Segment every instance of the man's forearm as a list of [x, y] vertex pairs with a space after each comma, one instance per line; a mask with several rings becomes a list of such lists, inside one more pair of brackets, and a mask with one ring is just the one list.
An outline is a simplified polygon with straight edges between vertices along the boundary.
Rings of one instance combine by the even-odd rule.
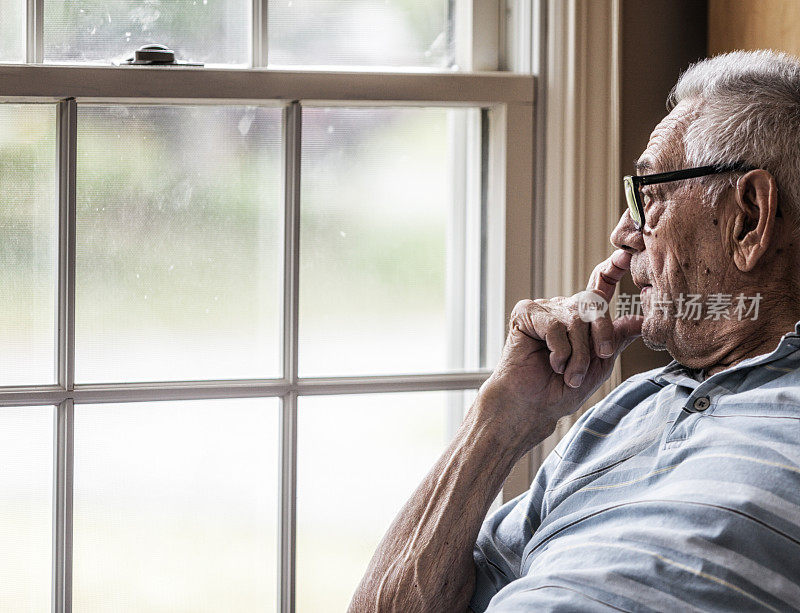
[[482, 522], [488, 509], [514, 465], [537, 440], [543, 440], [552, 430], [555, 424], [543, 424], [534, 440], [520, 440], [516, 431], [495, 422], [489, 402], [480, 396], [465, 418], [454, 439], [399, 514], [380, 544], [350, 605], [350, 613], [401, 611], [407, 613], [430, 611], [465, 611], [474, 587], [475, 575], [472, 551]]

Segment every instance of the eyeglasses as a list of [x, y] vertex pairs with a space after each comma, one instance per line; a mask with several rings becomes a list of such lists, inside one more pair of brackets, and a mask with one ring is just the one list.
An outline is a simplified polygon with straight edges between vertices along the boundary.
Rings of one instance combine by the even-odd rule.
[[645, 217], [640, 186], [663, 183], [735, 171], [747, 171], [755, 169], [740, 162], [735, 164], [723, 165], [711, 165], [661, 173], [637, 176], [628, 175], [623, 177], [624, 190], [631, 218], [637, 230], [642, 230]]

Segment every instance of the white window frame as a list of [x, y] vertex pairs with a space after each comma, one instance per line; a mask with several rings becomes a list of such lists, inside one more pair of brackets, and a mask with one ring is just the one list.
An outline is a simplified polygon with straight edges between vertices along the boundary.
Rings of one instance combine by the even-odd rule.
[[[496, 364], [504, 341], [507, 317], [517, 300], [532, 296], [535, 252], [533, 241], [535, 77], [498, 71], [506, 57], [504, 41], [506, 3], [502, 0], [456, 0], [456, 27], [462, 43], [455, 51], [460, 72], [341, 72], [267, 69], [267, 0], [255, 0], [253, 8], [253, 69], [219, 69], [180, 67], [103, 67], [42, 64], [43, 0], [28, 0], [27, 65], [0, 64], [0, 102], [57, 102], [57, 154], [59, 225], [57, 384], [42, 386], [0, 387], [0, 406], [55, 406], [52, 610], [57, 613], [71, 612], [72, 562], [73, 419], [75, 404], [230, 398], [280, 397], [281, 458], [278, 589], [280, 613], [295, 611], [295, 556], [297, 455], [297, 398], [306, 395], [477, 389], [491, 373], [488, 367], [461, 373], [388, 376], [301, 378], [297, 374], [301, 107], [306, 104], [386, 106], [465, 106], [485, 108], [484, 131], [489, 138], [484, 171], [488, 207], [483, 223], [490, 248], [485, 254], [486, 331], [485, 364]], [[75, 301], [77, 108], [80, 103], [127, 103], [222, 104], [281, 104], [283, 108], [285, 234], [284, 238], [283, 371], [279, 379], [197, 381], [89, 385], [75, 383]], [[530, 473], [524, 462], [517, 482], [503, 492], [506, 500], [528, 486]]]
[[[535, 153], [536, 201], [533, 243], [535, 247], [533, 293], [538, 296], [568, 296], [584, 289], [594, 267], [612, 252], [609, 236], [619, 219], [621, 207], [620, 140], [620, 72], [621, 0], [536, 0], [539, 6], [532, 16], [535, 35], [529, 59], [537, 73], [536, 146]], [[554, 433], [532, 451], [527, 475], [528, 483], [549, 453], [584, 411], [609, 394], [622, 381], [618, 359], [609, 378], [575, 413], [560, 420]], [[613, 299], [609, 308], [613, 314], [616, 305]]]

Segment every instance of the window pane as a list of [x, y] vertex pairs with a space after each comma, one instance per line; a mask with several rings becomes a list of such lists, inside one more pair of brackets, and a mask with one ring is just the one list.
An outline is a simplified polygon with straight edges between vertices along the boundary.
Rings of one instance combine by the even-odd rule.
[[246, 0], [44, 0], [44, 54], [46, 62], [94, 62], [105, 63], [118, 62], [133, 56], [134, 50], [145, 44], [157, 43], [166, 45], [175, 51], [176, 59], [211, 64], [250, 65], [251, 4]]
[[53, 407], [0, 408], [0, 514], [0, 599], [0, 611], [26, 612], [48, 611], [50, 606], [52, 523], [53, 428], [54, 420]]
[[185, 402], [75, 406], [74, 547], [74, 610], [83, 612], [106, 611], [134, 611], [163, 612], [276, 611], [277, 553], [278, 400], [274, 399]]
[[464, 245], [464, 229], [457, 229], [453, 219], [467, 205], [464, 196], [457, 196], [457, 188], [464, 175], [456, 170], [456, 158], [463, 155], [464, 144], [458, 145], [456, 126], [463, 125], [473, 109], [375, 108], [348, 109], [312, 108], [303, 111], [302, 197], [300, 267], [300, 371], [303, 376], [324, 376], [449, 371], [478, 366], [475, 361], [464, 363], [464, 343], [473, 345], [458, 323], [469, 309], [477, 311], [477, 302], [458, 297], [467, 280], [479, 274], [478, 265], [459, 273], [457, 263], [464, 258], [455, 245]]
[[298, 414], [297, 563], [297, 613], [315, 613], [319, 611], [345, 611], [375, 549], [393, 519], [443, 451], [461, 420], [466, 403], [472, 399], [473, 392], [428, 392], [349, 396], [300, 397]]
[[453, 62], [452, 21], [448, 15], [448, 7], [453, 3], [443, 0], [269, 0], [269, 60], [271, 65], [406, 67], [449, 68]]
[[281, 109], [247, 107], [83, 106], [79, 110], [76, 332], [76, 379], [87, 382], [273, 377], [279, 373], [282, 269]]
[[0, 62], [24, 62], [26, 53], [25, 43], [26, 23], [26, 2], [22, 0], [0, 0]]
[[55, 343], [57, 272], [57, 219], [55, 137], [55, 109], [53, 105], [0, 105], [0, 355], [0, 385], [55, 383]]

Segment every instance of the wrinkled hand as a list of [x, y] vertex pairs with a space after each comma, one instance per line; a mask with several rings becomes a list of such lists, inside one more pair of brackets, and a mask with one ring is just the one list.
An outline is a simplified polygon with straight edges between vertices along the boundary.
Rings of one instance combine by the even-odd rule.
[[[576, 296], [520, 301], [513, 310], [509, 322], [509, 331], [499, 364], [479, 392], [495, 414], [493, 420], [500, 419], [507, 427], [524, 430], [543, 423], [554, 425], [558, 419], [575, 411], [610, 375], [617, 356], [641, 334], [643, 316], [629, 315], [612, 320], [608, 311], [590, 322], [581, 320]], [[608, 303], [614, 295], [617, 284], [630, 268], [631, 255], [620, 249], [594, 268], [586, 290], [596, 293]]]

